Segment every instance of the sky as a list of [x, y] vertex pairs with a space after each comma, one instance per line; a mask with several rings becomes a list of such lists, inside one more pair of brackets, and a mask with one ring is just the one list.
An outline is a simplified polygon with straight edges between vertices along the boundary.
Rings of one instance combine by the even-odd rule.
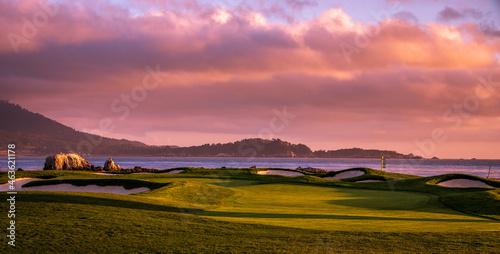
[[500, 159], [500, 1], [373, 0], [365, 1], [281, 0], [277, 1], [239, 0], [209, 1], [205, 0], [101, 0], [52, 1], [48, 0], [0, 0], [0, 97], [76, 129], [109, 137], [131, 139], [154, 145], [191, 145], [232, 142], [245, 138], [278, 138], [294, 143], [303, 143], [314, 149], [330, 150], [355, 147], [390, 150], [427, 157]]

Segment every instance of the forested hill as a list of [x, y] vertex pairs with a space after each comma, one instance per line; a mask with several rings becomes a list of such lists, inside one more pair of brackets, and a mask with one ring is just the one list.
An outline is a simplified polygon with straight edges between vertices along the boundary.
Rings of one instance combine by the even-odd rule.
[[19, 155], [38, 155], [45, 156], [63, 152], [76, 152], [82, 155], [105, 156], [159, 156], [182, 157], [298, 157], [303, 158], [307, 157], [330, 158], [379, 158], [383, 156], [390, 158], [412, 158], [412, 156], [398, 153], [394, 151], [368, 150], [357, 148], [328, 151], [321, 150], [313, 151], [307, 146], [303, 144], [293, 144], [279, 139], [267, 140], [256, 138], [221, 144], [208, 144], [187, 147], [167, 146], [150, 146], [140, 142], [122, 139], [118, 140], [81, 132], [50, 119], [40, 114], [31, 112], [18, 105], [4, 101], [0, 101], [0, 153], [5, 155], [7, 144], [16, 143], [16, 150]]

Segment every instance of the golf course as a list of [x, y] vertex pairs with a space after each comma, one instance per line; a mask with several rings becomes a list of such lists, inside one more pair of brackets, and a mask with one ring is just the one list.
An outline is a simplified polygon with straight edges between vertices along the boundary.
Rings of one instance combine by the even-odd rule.
[[[16, 172], [16, 179], [32, 179], [23, 185], [16, 198], [16, 253], [51, 252], [96, 253], [341, 253], [347, 252], [364, 253], [399, 253], [422, 252], [445, 253], [498, 253], [500, 249], [500, 182], [470, 175], [454, 174], [425, 177], [385, 172], [366, 168], [357, 168], [323, 174], [283, 169], [233, 169], [176, 168], [152, 173], [112, 173], [102, 174], [80, 171], [56, 171], [52, 170]], [[122, 186], [124, 190], [147, 190], [126, 195], [109, 193], [68, 191], [44, 191], [43, 187], [56, 185], [83, 187]], [[442, 186], [447, 182], [476, 183], [486, 187], [452, 187]], [[267, 170], [288, 171], [300, 176], [266, 175], [258, 173]], [[0, 253], [9, 253], [12, 249], [5, 238]], [[7, 173], [1, 173], [0, 183], [8, 183]], [[0, 206], [6, 214], [9, 205], [4, 200]], [[0, 192], [2, 200], [10, 198], [5, 192]], [[331, 179], [343, 175], [348, 177]]]

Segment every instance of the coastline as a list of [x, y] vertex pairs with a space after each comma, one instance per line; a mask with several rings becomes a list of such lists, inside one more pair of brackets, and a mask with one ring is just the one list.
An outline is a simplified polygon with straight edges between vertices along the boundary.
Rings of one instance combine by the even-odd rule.
[[[299, 167], [305, 168], [309, 167], [323, 169], [330, 171], [336, 171], [349, 168], [364, 167], [376, 169], [380, 169], [380, 159], [368, 158], [266, 158], [258, 157], [254, 158], [236, 157], [137, 157], [119, 157], [113, 156], [112, 158], [120, 165], [127, 168], [132, 168], [136, 166], [147, 168], [155, 168], [161, 170], [180, 167], [229, 168], [246, 168], [254, 166], [261, 168], [272, 168], [295, 169]], [[461, 173], [479, 176], [486, 177], [488, 173], [489, 165], [493, 165], [490, 178], [500, 178], [500, 160], [477, 160], [443, 159], [439, 160], [427, 159], [414, 160], [396, 159], [391, 159], [387, 161], [387, 168], [383, 171], [424, 176], [429, 176], [450, 173]], [[17, 164], [16, 168], [21, 168], [28, 171], [35, 170], [42, 170], [45, 161], [45, 157], [38, 156], [28, 157], [17, 157]], [[97, 166], [102, 166], [109, 157], [90, 156], [86, 158], [93, 164]], [[6, 167], [0, 167], [0, 172], [8, 170]], [[0, 165], [4, 165], [4, 158], [0, 158]]]

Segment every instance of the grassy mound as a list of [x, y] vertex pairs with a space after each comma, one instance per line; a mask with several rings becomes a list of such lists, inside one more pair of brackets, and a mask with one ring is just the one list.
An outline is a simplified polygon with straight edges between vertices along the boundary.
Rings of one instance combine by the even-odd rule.
[[221, 205], [225, 200], [233, 195], [234, 191], [230, 189], [211, 184], [207, 184], [187, 181], [179, 181], [167, 184], [167, 186], [163, 188], [157, 189], [147, 193], [137, 194], [138, 195], [164, 200], [169, 202], [178, 206], [184, 206], [202, 208], [213, 206]]
[[411, 175], [405, 174], [394, 173], [367, 168], [363, 168], [353, 168], [337, 171], [332, 171], [318, 176], [323, 177], [321, 178], [328, 177], [332, 177], [338, 174], [353, 171], [362, 171], [366, 174], [359, 176], [350, 178], [340, 179], [335, 179], [338, 180], [350, 181], [369, 180], [378, 180], [401, 179], [413, 179], [420, 178], [420, 176]]
[[500, 188], [500, 182], [489, 179], [467, 174], [443, 174], [445, 175], [441, 175], [430, 177], [429, 176], [429, 180], [426, 182], [429, 184], [439, 184], [439, 183], [451, 180], [458, 179], [465, 179], [479, 181], [487, 184], [494, 187], [499, 188]]
[[442, 202], [452, 208], [466, 213], [484, 216], [485, 217], [500, 220], [500, 188], [495, 190], [481, 191], [476, 192], [464, 193], [452, 193], [445, 195], [441, 196], [441, 202]]

